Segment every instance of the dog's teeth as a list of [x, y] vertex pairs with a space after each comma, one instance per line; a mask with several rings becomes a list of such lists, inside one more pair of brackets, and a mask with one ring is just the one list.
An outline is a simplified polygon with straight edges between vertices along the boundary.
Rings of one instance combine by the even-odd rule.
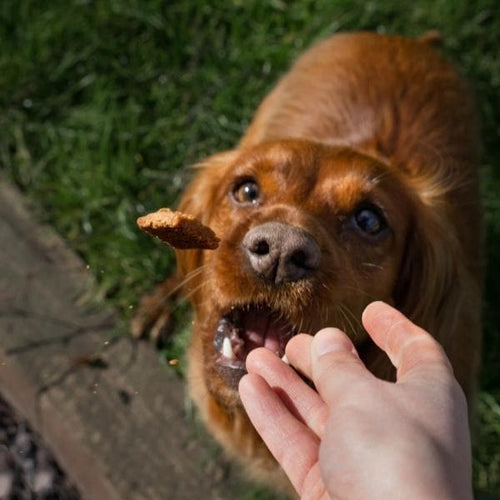
[[223, 341], [222, 349], [222, 353], [224, 357], [234, 360], [236, 357], [234, 353], [232, 348], [231, 341], [228, 337], [225, 337]]
[[281, 359], [283, 362], [289, 365], [290, 364], [288, 359], [286, 355], [287, 354], [284, 354]]

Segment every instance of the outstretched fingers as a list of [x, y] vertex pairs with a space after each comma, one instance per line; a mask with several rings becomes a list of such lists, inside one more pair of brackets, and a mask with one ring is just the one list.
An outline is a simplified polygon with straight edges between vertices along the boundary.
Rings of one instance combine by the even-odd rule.
[[250, 372], [241, 379], [239, 387], [240, 396], [249, 418], [275, 458], [279, 462], [295, 488], [299, 493], [303, 491], [304, 484], [312, 469], [318, 469], [317, 465], [320, 440], [314, 432], [292, 414], [282, 400], [262, 377]]
[[364, 383], [371, 383], [375, 377], [369, 372], [359, 357], [353, 344], [346, 334], [335, 328], [327, 328], [320, 331], [313, 337], [310, 348], [310, 360], [312, 379], [318, 392], [327, 405], [331, 407], [335, 405], [351, 392], [355, 384]]
[[247, 358], [246, 363], [248, 372], [260, 375], [280, 398], [291, 414], [308, 426], [318, 437], [322, 436], [325, 422], [328, 415], [327, 407], [316, 391], [306, 384], [293, 369], [282, 361], [268, 349], [260, 348], [251, 352]]
[[309, 379], [312, 380], [312, 372], [310, 352], [310, 347], [314, 336], [307, 334], [298, 334], [290, 339], [286, 346], [286, 356], [288, 360], [294, 367], [297, 371]]

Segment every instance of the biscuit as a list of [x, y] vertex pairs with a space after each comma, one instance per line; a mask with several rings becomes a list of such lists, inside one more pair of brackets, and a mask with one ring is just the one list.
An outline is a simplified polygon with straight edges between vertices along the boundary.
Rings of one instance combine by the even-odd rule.
[[217, 249], [220, 240], [210, 228], [204, 225], [192, 215], [176, 211], [173, 211], [167, 208], [162, 208], [157, 211], [138, 218], [137, 223], [140, 229], [153, 236], [157, 237], [163, 241], [178, 249]]

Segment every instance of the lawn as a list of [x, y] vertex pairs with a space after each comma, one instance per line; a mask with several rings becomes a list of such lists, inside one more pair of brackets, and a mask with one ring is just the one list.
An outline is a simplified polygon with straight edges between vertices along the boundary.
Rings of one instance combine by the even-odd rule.
[[102, 298], [120, 308], [127, 319], [140, 296], [173, 267], [173, 255], [137, 231], [134, 219], [147, 211], [176, 203], [190, 172], [185, 167], [209, 154], [233, 146], [247, 125], [257, 104], [298, 54], [314, 42], [338, 31], [366, 29], [417, 36], [430, 29], [438, 29], [444, 36], [443, 52], [463, 70], [476, 92], [483, 123], [482, 192], [486, 225], [486, 275], [484, 317], [484, 350], [479, 403], [479, 421], [474, 470], [476, 488], [500, 494], [500, 329], [500, 199], [500, 169], [493, 168], [500, 158], [500, 3], [496, 0], [417, 0], [409, 3], [398, 0], [270, 0], [200, 0], [178, 1], [154, 0], [2, 0], [0, 10], [0, 167], [27, 193], [37, 215], [57, 229], [94, 271]]

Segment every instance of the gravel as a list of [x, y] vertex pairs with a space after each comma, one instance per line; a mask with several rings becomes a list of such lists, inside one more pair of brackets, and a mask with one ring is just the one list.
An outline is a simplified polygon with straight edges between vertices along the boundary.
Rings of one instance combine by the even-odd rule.
[[30, 429], [28, 424], [0, 396], [0, 500], [80, 500], [81, 496], [75, 487], [57, 464], [52, 455], [39, 436]]

